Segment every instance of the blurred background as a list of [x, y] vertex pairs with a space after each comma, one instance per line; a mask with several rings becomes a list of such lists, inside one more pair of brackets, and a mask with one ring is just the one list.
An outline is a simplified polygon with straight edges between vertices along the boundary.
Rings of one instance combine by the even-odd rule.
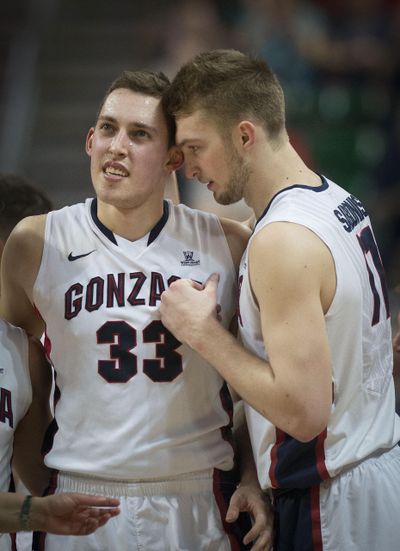
[[[396, 301], [395, 287], [400, 283], [400, 173], [398, 168], [400, 153], [400, 0], [392, 0], [87, 0], [10, 0], [0, 5], [0, 172], [13, 172], [24, 176], [49, 196], [57, 208], [80, 201], [92, 194], [88, 160], [84, 151], [85, 134], [94, 121], [99, 104], [108, 85], [124, 69], [158, 69], [172, 77], [181, 64], [198, 52], [215, 47], [231, 47], [265, 57], [282, 82], [286, 93], [288, 129], [292, 142], [307, 163], [360, 198], [371, 215], [387, 274], [392, 300]], [[208, 191], [179, 175], [182, 202], [243, 220], [249, 216], [249, 209], [241, 203], [228, 207], [216, 207]]]

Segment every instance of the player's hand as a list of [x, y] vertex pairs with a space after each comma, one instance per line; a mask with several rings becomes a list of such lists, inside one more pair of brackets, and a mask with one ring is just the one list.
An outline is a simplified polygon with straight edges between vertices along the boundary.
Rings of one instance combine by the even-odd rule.
[[253, 542], [252, 551], [269, 551], [272, 549], [273, 537], [273, 510], [268, 498], [259, 488], [251, 485], [240, 485], [232, 495], [226, 517], [227, 522], [235, 522], [241, 512], [247, 512], [251, 516], [253, 524], [252, 528], [246, 535], [243, 541], [244, 545]]
[[163, 292], [161, 296], [160, 313], [162, 322], [173, 334], [177, 339], [190, 345], [191, 347], [193, 339], [202, 337], [203, 333], [208, 331], [210, 327], [210, 323], [216, 322], [220, 317], [220, 308], [217, 302], [217, 290], [219, 278], [218, 274], [212, 274], [204, 285], [198, 283], [188, 279], [180, 279], [172, 283], [168, 289]]
[[33, 498], [31, 507], [30, 520], [31, 528], [61, 535], [86, 535], [91, 533], [104, 524], [111, 518], [119, 514], [120, 511], [118, 507], [119, 503], [118, 499], [75, 493], [63, 493], [40, 498]]

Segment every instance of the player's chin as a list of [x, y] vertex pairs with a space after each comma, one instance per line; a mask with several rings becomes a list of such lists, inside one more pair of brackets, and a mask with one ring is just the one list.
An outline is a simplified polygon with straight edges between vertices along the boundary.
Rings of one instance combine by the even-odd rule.
[[230, 196], [231, 195], [229, 195], [225, 193], [219, 193], [216, 191], [214, 191], [213, 195], [216, 202], [221, 205], [225, 205], [224, 206], [232, 204], [234, 202]]

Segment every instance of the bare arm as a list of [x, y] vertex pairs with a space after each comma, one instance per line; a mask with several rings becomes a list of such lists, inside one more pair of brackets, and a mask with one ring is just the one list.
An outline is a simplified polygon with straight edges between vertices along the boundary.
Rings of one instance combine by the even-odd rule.
[[239, 513], [244, 511], [250, 514], [252, 521], [252, 528], [246, 535], [243, 541], [246, 544], [253, 542], [252, 551], [267, 551], [271, 549], [273, 528], [273, 512], [271, 503], [268, 497], [261, 489], [257, 476], [257, 472], [246, 422], [242, 400], [238, 400], [234, 405], [234, 431], [235, 439], [238, 449], [240, 472], [240, 483], [237, 489], [232, 496], [230, 502], [226, 517], [227, 522], [233, 522], [237, 520]]
[[[230, 388], [234, 401], [234, 435], [238, 450], [240, 469], [240, 485], [232, 496], [230, 502], [226, 517], [227, 522], [236, 522], [240, 512], [247, 512], [252, 517], [252, 527], [243, 540], [246, 545], [253, 542], [252, 551], [262, 551], [271, 549], [273, 516], [270, 503], [260, 486], [249, 436], [242, 401], [236, 392]], [[248, 227], [236, 221], [222, 218], [220, 221], [228, 243], [236, 271], [238, 271], [241, 258], [251, 233]], [[235, 337], [237, 334], [237, 320], [235, 315], [230, 326], [230, 331]]]
[[229, 219], [221, 218], [220, 221], [228, 243], [236, 271], [238, 271], [241, 258], [245, 249], [251, 233], [250, 229], [239, 222]]
[[217, 278], [212, 278], [203, 291], [196, 290], [186, 279], [176, 282], [162, 295], [161, 312], [163, 322], [179, 340], [187, 343], [213, 365], [242, 398], [280, 429], [301, 441], [311, 440], [327, 426], [332, 400], [330, 357], [324, 317], [324, 305], [328, 305], [332, 295], [333, 264], [329, 251], [315, 235], [305, 228], [292, 224], [275, 223], [270, 225], [257, 235], [250, 247], [251, 284], [259, 307], [264, 342], [269, 354], [269, 363], [245, 350], [218, 322], [215, 316], [215, 302]]
[[14, 443], [13, 466], [31, 493], [38, 495], [42, 495], [49, 482], [50, 470], [43, 464], [42, 445], [45, 433], [52, 419], [49, 402], [52, 382], [52, 375], [51, 368], [46, 359], [40, 342], [31, 337], [29, 344], [29, 363], [32, 388], [32, 403], [27, 413], [18, 426], [15, 432]]
[[[25, 499], [24, 495], [0, 492], [0, 532], [4, 533], [25, 530], [38, 530], [65, 535], [87, 535], [106, 523], [110, 518], [119, 514], [119, 503], [117, 499], [78, 494], [66, 493], [39, 498], [33, 498], [25, 519], [21, 518], [21, 511]], [[106, 507], [106, 509], [99, 509], [99, 507]]]
[[46, 215], [24, 218], [14, 229], [7, 241], [3, 254], [1, 265], [1, 284], [0, 307], [0, 316], [11, 323], [24, 329], [30, 334], [40, 337], [44, 329], [44, 324], [34, 309], [32, 291], [39, 267], [43, 249], [44, 231]]

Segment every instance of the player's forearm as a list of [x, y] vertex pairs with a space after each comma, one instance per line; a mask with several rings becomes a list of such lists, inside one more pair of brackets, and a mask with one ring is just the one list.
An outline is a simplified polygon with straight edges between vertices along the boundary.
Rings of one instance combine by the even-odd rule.
[[216, 319], [205, 325], [203, 331], [193, 331], [187, 344], [197, 352], [216, 369], [241, 398], [258, 410], [268, 418], [267, 404], [268, 388], [273, 386], [273, 373], [269, 364], [246, 350]]
[[14, 532], [20, 530], [20, 512], [25, 496], [16, 494], [1, 492], [0, 495], [0, 532]]
[[[26, 418], [20, 423], [15, 434], [14, 443], [13, 468], [21, 479], [24, 484], [33, 495], [39, 496], [43, 495], [45, 489], [48, 487], [51, 473], [51, 469], [45, 466], [41, 450], [41, 443], [43, 440], [43, 432], [31, 430], [31, 434], [29, 434], [30, 423], [24, 423], [29, 420], [27, 415]], [[33, 434], [33, 438], [29, 437]]]
[[[276, 374], [268, 362], [254, 355], [248, 351], [229, 333], [216, 320], [212, 322], [208, 321], [201, 331], [193, 331], [188, 344], [210, 363], [243, 399], [274, 425], [295, 438], [304, 441], [310, 440], [319, 434], [326, 426], [330, 408], [329, 397], [323, 400], [319, 398], [320, 393], [317, 384], [311, 391], [311, 383], [306, 397], [304, 391], [308, 384], [298, 380], [298, 374], [304, 376], [301, 368], [296, 369], [297, 376], [291, 370], [278, 368]], [[311, 397], [315, 395], [315, 400]]]
[[249, 484], [259, 486], [256, 468], [250, 440], [247, 427], [243, 405], [243, 401], [240, 400], [234, 404], [234, 417], [233, 421], [234, 435], [238, 450], [240, 473], [240, 484]]
[[43, 498], [30, 498], [30, 503], [26, 501], [26, 495], [2, 492], [0, 494], [0, 532], [4, 533], [21, 531], [22, 530], [29, 531], [43, 528], [43, 523], [41, 520], [45, 517], [44, 510], [46, 509], [44, 501], [42, 502]]

